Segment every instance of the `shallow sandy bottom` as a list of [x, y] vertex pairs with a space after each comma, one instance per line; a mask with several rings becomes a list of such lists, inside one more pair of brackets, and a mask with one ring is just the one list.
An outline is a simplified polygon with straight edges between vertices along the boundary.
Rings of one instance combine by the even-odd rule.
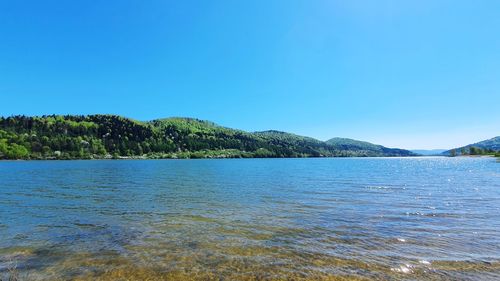
[[201, 249], [196, 248], [191, 251], [182, 250], [174, 245], [158, 244], [156, 248], [141, 246], [130, 247], [127, 254], [104, 251], [98, 254], [92, 253], [64, 253], [57, 250], [25, 249], [19, 248], [11, 249], [10, 253], [3, 251], [4, 264], [2, 280], [9, 280], [10, 275], [18, 278], [14, 280], [500, 280], [500, 262], [430, 261], [412, 261], [391, 267], [386, 264], [364, 262], [360, 260], [336, 257], [327, 255], [296, 252], [273, 247], [236, 247], [218, 248], [213, 244], [211, 250], [207, 244]]
[[9, 281], [9, 274], [19, 280], [500, 280], [500, 176], [497, 163], [490, 158], [388, 158], [384, 159], [317, 159], [198, 161], [104, 161], [24, 162], [0, 163], [0, 279]]

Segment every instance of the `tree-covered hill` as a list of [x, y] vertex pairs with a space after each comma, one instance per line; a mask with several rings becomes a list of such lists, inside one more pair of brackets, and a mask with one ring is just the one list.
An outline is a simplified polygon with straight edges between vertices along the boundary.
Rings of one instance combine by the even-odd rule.
[[449, 156], [464, 155], [472, 155], [495, 154], [500, 152], [500, 136], [497, 136], [490, 139], [471, 144], [462, 147], [456, 148], [446, 151], [441, 154]]
[[373, 144], [368, 142], [362, 141], [346, 138], [341, 138], [337, 137], [326, 141], [326, 143], [336, 148], [341, 151], [354, 151], [358, 154], [362, 154], [364, 156], [413, 156], [417, 154], [406, 150], [394, 148], [389, 148], [379, 145]]
[[243, 157], [325, 157], [348, 156], [403, 156], [412, 155], [410, 151], [381, 148], [372, 150], [357, 146], [323, 142], [315, 139], [277, 131], [269, 131], [252, 133], [220, 126], [212, 122], [189, 118], [168, 118], [142, 122], [114, 115], [71, 115], [61, 116], [51, 115], [49, 116], [32, 117], [22, 116], [0, 117], [0, 159], [75, 159], [133, 157], [156, 158], [230, 158]]

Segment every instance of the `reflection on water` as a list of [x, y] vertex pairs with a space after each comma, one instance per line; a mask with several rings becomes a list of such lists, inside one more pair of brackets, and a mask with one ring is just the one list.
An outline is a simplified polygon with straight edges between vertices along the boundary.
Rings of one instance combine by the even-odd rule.
[[74, 161], [0, 162], [0, 274], [7, 276], [12, 267], [27, 280], [324, 280], [404, 279], [449, 280], [466, 279], [483, 280], [500, 279], [500, 167], [494, 159], [450, 158], [402, 158], [350, 159], [268, 159], [212, 160]]

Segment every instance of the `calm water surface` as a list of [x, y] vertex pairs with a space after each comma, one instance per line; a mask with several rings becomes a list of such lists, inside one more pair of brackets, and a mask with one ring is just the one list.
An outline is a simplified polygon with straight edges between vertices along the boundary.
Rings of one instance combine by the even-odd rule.
[[15, 267], [19, 275], [26, 280], [179, 280], [332, 280], [342, 279], [500, 280], [500, 164], [492, 158], [435, 158], [262, 159], [220, 160], [39, 161], [0, 161], [0, 279]]

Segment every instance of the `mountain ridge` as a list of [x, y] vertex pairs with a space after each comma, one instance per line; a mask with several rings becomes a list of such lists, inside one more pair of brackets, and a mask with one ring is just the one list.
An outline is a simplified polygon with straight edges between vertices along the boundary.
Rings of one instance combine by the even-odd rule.
[[448, 149], [411, 149], [409, 150], [417, 154], [419, 154], [425, 156], [435, 156], [442, 155], [440, 154], [444, 152]]
[[[381, 145], [375, 144], [369, 142], [340, 137], [333, 137], [325, 142], [331, 145], [336, 145], [346, 149], [355, 149], [363, 151], [366, 151], [367, 154], [374, 154], [381, 153], [387, 156], [400, 156], [401, 154], [405, 154], [408, 150], [401, 149], [397, 148], [389, 148]], [[412, 156], [411, 154], [407, 156]]]
[[0, 159], [83, 159], [119, 157], [138, 158], [230, 158], [271, 157], [319, 157], [414, 156], [415, 154], [407, 150], [399, 149], [392, 149], [370, 143], [348, 139], [343, 143], [339, 141], [327, 143], [310, 137], [274, 130], [251, 132], [225, 127], [210, 121], [187, 117], [173, 117], [156, 119], [148, 121], [140, 121], [121, 116], [108, 114], [96, 114], [92, 115], [57, 115], [0, 117]]
[[[463, 146], [461, 147], [455, 148], [442, 152], [442, 155], [450, 156], [451, 155], [458, 155], [475, 154], [473, 150], [478, 149], [490, 152], [499, 152], [500, 150], [500, 136], [497, 136], [492, 138], [481, 141]], [[471, 147], [473, 151], [471, 152]]]

